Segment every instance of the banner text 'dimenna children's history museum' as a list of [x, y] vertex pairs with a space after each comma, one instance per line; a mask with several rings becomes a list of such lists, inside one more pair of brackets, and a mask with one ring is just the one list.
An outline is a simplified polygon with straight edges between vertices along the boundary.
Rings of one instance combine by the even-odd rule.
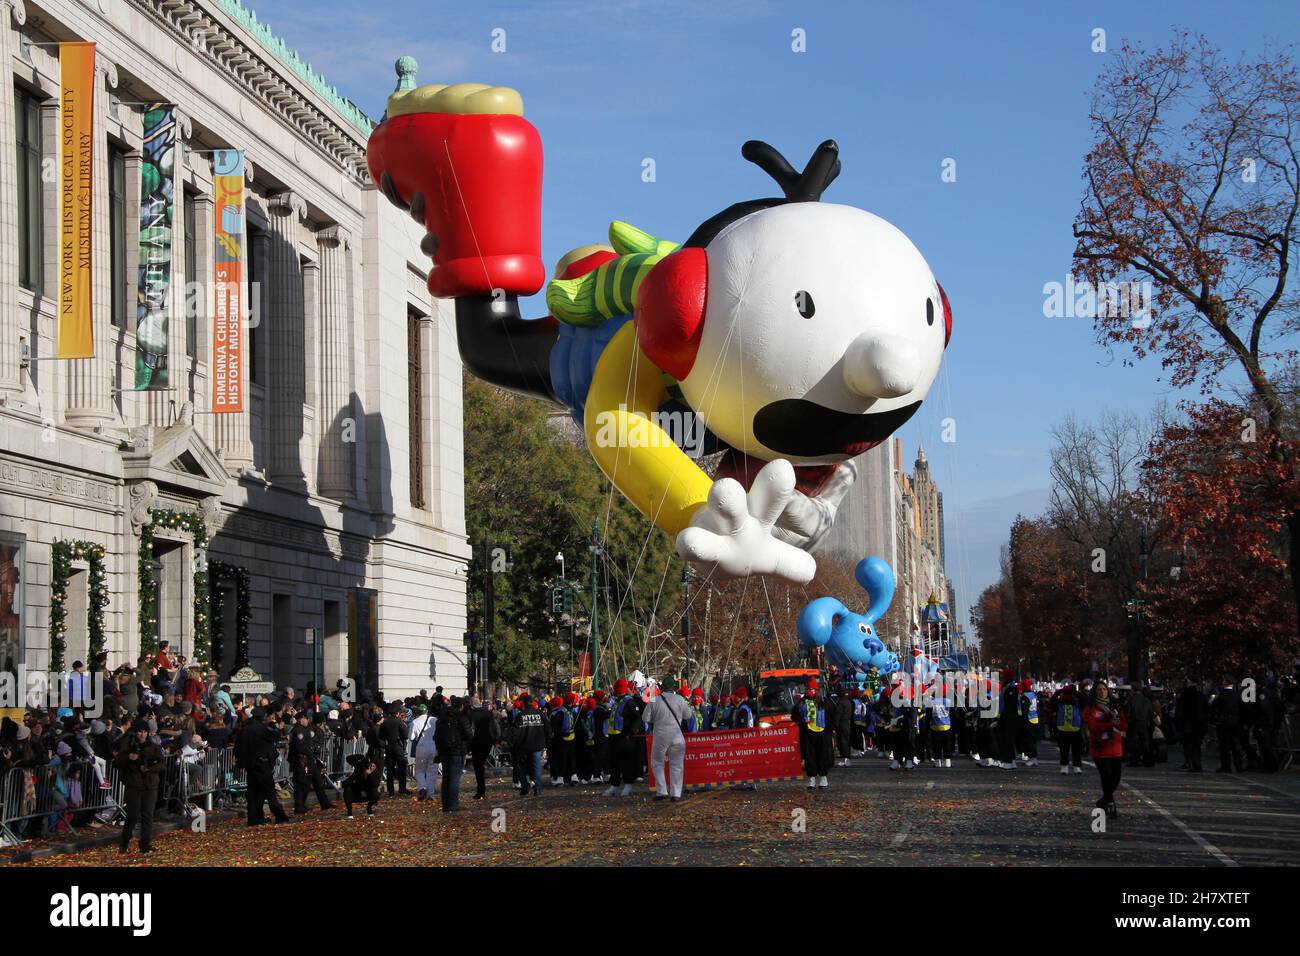
[[214, 155], [215, 207], [214, 212], [214, 292], [212, 369], [213, 379], [213, 413], [236, 413], [245, 410], [244, 363], [244, 277], [243, 272], [245, 233], [244, 157], [242, 150], [217, 150]]

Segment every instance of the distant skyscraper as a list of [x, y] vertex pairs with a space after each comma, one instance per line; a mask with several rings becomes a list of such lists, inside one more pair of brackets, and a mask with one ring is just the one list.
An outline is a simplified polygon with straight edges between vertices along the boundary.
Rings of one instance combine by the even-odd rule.
[[880, 557], [894, 567], [897, 583], [893, 606], [908, 621], [916, 621], [919, 609], [933, 594], [953, 607], [951, 591], [944, 569], [943, 497], [934, 482], [923, 450], [919, 451], [912, 476], [905, 473], [901, 439], [896, 438], [877, 446], [855, 460], [859, 469], [858, 478], [840, 505], [835, 526], [817, 549], [817, 557], [855, 563], [867, 554]]

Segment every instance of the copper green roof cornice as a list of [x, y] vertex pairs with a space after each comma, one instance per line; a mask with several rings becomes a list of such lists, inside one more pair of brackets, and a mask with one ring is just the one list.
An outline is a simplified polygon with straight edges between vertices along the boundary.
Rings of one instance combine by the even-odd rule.
[[244, 6], [241, 0], [216, 0], [217, 5], [235, 20], [257, 40], [261, 46], [287, 67], [327, 101], [362, 133], [369, 135], [375, 124], [356, 104], [343, 97], [337, 89], [307, 63], [279, 37], [274, 34], [268, 25], [260, 20], [252, 9]]

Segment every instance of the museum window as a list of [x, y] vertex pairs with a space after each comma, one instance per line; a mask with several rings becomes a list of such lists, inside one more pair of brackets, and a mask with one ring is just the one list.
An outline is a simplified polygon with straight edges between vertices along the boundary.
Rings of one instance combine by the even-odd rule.
[[43, 291], [43, 253], [40, 109], [38, 99], [20, 88], [15, 92], [17, 145], [18, 247], [19, 252], [18, 275], [20, 286], [39, 295]]
[[408, 420], [410, 495], [411, 506], [415, 508], [425, 508], [423, 428], [423, 403], [422, 382], [423, 374], [422, 351], [422, 332], [423, 316], [414, 309], [408, 309]]
[[185, 319], [186, 355], [193, 360], [198, 355], [198, 325], [197, 321], [201, 300], [199, 291], [200, 285], [197, 262], [197, 226], [196, 222], [197, 206], [195, 194], [185, 190], [183, 197], [183, 247], [185, 287]]
[[127, 263], [126, 162], [126, 152], [117, 146], [109, 145], [109, 220], [111, 323], [116, 328], [127, 328], [127, 292], [128, 286]]

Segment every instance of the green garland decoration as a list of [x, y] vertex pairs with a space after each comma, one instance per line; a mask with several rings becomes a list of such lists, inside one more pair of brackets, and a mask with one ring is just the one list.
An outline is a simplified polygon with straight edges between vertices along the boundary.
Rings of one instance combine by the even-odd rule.
[[224, 591], [217, 585], [220, 574], [221, 562], [209, 560], [208, 566], [209, 584], [209, 616], [211, 637], [210, 642], [211, 655], [214, 669], [221, 659], [224, 649]]
[[88, 564], [88, 610], [87, 621], [89, 636], [88, 656], [91, 661], [105, 649], [105, 608], [109, 602], [104, 546], [94, 542], [82, 540], [55, 540], [52, 546], [51, 604], [50, 617], [50, 669], [61, 672], [65, 666], [67, 611], [67, 587], [73, 560], [86, 560]]
[[223, 658], [223, 652], [225, 603], [223, 590], [217, 586], [217, 582], [233, 580], [235, 584], [236, 623], [235, 634], [235, 658], [232, 673], [248, 665], [249, 632], [251, 621], [251, 593], [249, 572], [243, 567], [213, 559], [208, 561], [208, 571], [210, 583], [210, 599], [211, 656], [214, 662]]
[[[156, 509], [151, 512], [150, 521], [141, 528], [138, 571], [139, 587], [139, 624], [142, 654], [153, 654], [157, 649], [155, 629], [158, 613], [155, 596], [157, 582], [153, 564], [153, 550], [156, 527], [185, 531], [190, 534], [196, 551], [207, 547], [208, 533], [201, 515], [195, 512], [185, 512], [168, 509]], [[206, 669], [210, 657], [208, 577], [206, 562], [195, 561], [193, 575], [193, 641], [192, 660]]]

